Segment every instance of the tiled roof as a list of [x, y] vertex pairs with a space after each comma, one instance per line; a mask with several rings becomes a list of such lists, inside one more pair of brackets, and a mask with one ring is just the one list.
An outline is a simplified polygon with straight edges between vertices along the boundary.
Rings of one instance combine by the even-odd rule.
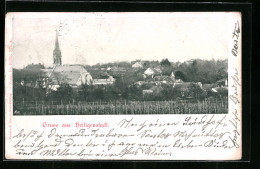
[[[49, 79], [51, 84], [57, 85], [61, 83], [66, 83], [70, 85], [77, 85], [77, 83], [79, 80], [82, 74], [89, 74], [83, 66], [79, 65], [63, 65], [61, 66], [55, 66], [50, 74], [50, 75]], [[46, 71], [49, 73], [49, 70], [43, 70]]]
[[162, 73], [161, 69], [159, 68], [147, 68], [144, 73], [145, 74], [158, 74]]
[[175, 83], [184, 83], [182, 79], [177, 79], [176, 78]]
[[143, 64], [141, 62], [137, 62], [133, 64], [132, 67], [143, 67]]
[[53, 72], [50, 77], [52, 85], [53, 84], [55, 84], [64, 83], [64, 82], [69, 84], [72, 85], [77, 85], [77, 83], [81, 75], [81, 73], [77, 71], [66, 71], [64, 72]]
[[70, 71], [74, 72], [78, 72], [83, 73], [87, 72], [85, 68], [79, 65], [64, 65], [60, 66], [56, 66], [54, 69], [54, 72], [72, 72]]

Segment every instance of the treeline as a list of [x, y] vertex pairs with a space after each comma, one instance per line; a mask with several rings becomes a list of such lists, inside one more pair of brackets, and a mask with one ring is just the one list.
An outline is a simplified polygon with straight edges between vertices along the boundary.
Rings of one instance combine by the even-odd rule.
[[45, 68], [44, 65], [40, 64], [30, 64], [25, 67], [26, 68], [20, 69], [13, 69], [13, 80], [15, 85], [20, 84], [23, 80], [25, 84], [26, 83], [34, 82], [42, 75], [40, 70]]
[[219, 98], [228, 97], [228, 91], [223, 89], [218, 91], [218, 94], [211, 91], [206, 91], [199, 87], [195, 83], [191, 85], [185, 90], [178, 88], [174, 88], [170, 85], [163, 85], [157, 88], [160, 90], [158, 90], [153, 93], [149, 94], [143, 94], [143, 89], [148, 88], [145, 85], [138, 87], [134, 85], [125, 87], [121, 83], [117, 83], [114, 85], [99, 86], [87, 85], [83, 85], [78, 88], [73, 88], [66, 84], [62, 84], [56, 91], [52, 91], [46, 95], [46, 90], [42, 88], [33, 88], [24, 86], [14, 87], [14, 101], [35, 101], [39, 100], [50, 101], [55, 101], [59, 100], [64, 102], [79, 101], [84, 101], [88, 102], [97, 101], [115, 101], [119, 100], [140, 101], [152, 101], [181, 100], [185, 100], [189, 98], [193, 100], [202, 100], [210, 97]]
[[[123, 76], [127, 76], [132, 74], [136, 74], [135, 75], [134, 81], [143, 80], [142, 75], [147, 68], [154, 68], [156, 67], [162, 69], [162, 74], [160, 75], [165, 75], [170, 76], [173, 71], [177, 79], [181, 79], [186, 82], [201, 82], [202, 84], [209, 83], [215, 83], [219, 80], [227, 77], [228, 75], [227, 68], [228, 70], [228, 63], [227, 59], [225, 60], [205, 60], [197, 59], [189, 61], [183, 63], [177, 62], [171, 62], [170, 63], [168, 59], [164, 59], [160, 61], [144, 61], [138, 60], [131, 62], [120, 62], [104, 64], [99, 64], [92, 66], [87, 66], [85, 67], [91, 74], [94, 78], [104, 78], [110, 75], [114, 76], [115, 75], [118, 79], [117, 74], [113, 74], [113, 73], [106, 70], [109, 67], [116, 67], [125, 69], [125, 71], [120, 73]], [[143, 68], [137, 69], [133, 69], [132, 66], [136, 62], [143, 62]]]
[[[227, 70], [228, 68], [228, 63], [227, 59], [225, 60], [202, 60], [198, 59], [187, 62], [182, 63], [178, 62], [171, 62], [167, 59], [163, 59], [162, 61], [143, 61], [143, 68], [137, 69], [133, 69], [131, 65], [140, 60], [135, 61], [131, 62], [119, 62], [103, 64], [97, 64], [93, 66], [84, 66], [88, 72], [89, 71], [93, 78], [106, 78], [110, 75], [117, 79], [120, 78], [129, 79], [128, 85], [133, 82], [145, 80], [143, 77], [143, 74], [146, 69], [150, 67], [154, 68], [159, 66], [162, 71], [162, 75], [166, 75], [170, 76], [172, 72], [174, 72], [176, 79], [181, 79], [185, 82], [200, 82], [203, 84], [208, 83], [212, 84], [219, 80], [228, 76]], [[44, 69], [44, 66], [40, 64], [32, 64], [22, 69], [13, 69], [13, 79], [15, 83], [20, 83], [23, 79], [26, 83], [33, 82], [40, 77], [40, 69]], [[121, 69], [117, 71], [109, 71], [105, 70], [109, 67], [116, 67]]]
[[35, 65], [29, 65], [23, 69], [13, 69], [14, 95], [14, 100], [63, 100], [78, 100], [83, 101], [106, 100], [165, 100], [184, 99], [184, 97], [189, 96], [196, 99], [202, 99], [206, 97], [218, 97], [227, 96], [227, 90], [219, 91], [217, 95], [209, 91], [205, 91], [193, 85], [187, 91], [182, 91], [179, 89], [174, 89], [172, 85], [168, 86], [162, 84], [160, 91], [149, 95], [143, 95], [142, 91], [152, 87], [152, 84], [140, 86], [132, 85], [138, 81], [146, 81], [143, 76], [144, 71], [149, 67], [155, 67], [159, 66], [162, 70], [162, 75], [169, 75], [174, 71], [176, 79], [181, 79], [185, 82], [200, 82], [203, 84], [212, 84], [221, 79], [227, 76], [227, 60], [194, 60], [191, 62], [177, 63], [169, 62], [167, 58], [160, 61], [145, 61], [144, 67], [141, 69], [134, 69], [130, 66], [135, 62], [130, 63], [128, 62], [120, 62], [100, 65], [102, 64], [86, 67], [87, 71], [92, 70], [92, 71], [96, 68], [100, 69], [108, 66], [112, 67], [113, 66], [121, 67], [126, 69], [121, 76], [117, 76], [114, 85], [100, 86], [81, 86], [76, 89], [71, 87], [65, 83], [60, 86], [57, 91], [46, 91], [46, 89], [40, 88], [34, 88], [27, 85], [21, 85], [22, 80], [26, 84], [31, 82], [35, 82], [37, 79], [42, 78], [40, 69], [44, 68], [44, 66], [39, 64]]

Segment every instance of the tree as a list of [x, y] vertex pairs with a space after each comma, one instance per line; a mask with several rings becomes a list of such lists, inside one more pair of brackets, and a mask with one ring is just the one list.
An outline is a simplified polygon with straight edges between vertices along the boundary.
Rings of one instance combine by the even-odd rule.
[[187, 80], [185, 74], [181, 71], [176, 71], [175, 74], [175, 79], [180, 79], [184, 81], [186, 81]]
[[70, 101], [74, 99], [75, 99], [75, 94], [72, 88], [73, 87], [69, 87], [71, 86], [65, 83], [62, 83], [58, 89], [56, 90], [58, 91], [52, 91], [48, 96], [48, 100], [57, 100], [66, 101]]
[[95, 87], [91, 95], [94, 100], [104, 100], [104, 95], [105, 97], [104, 91], [101, 87], [97, 87], [96, 89]]
[[217, 78], [216, 76], [217, 80], [218, 80], [228, 77], [228, 76], [227, 72], [226, 72], [224, 67], [220, 67], [217, 71]]
[[162, 59], [162, 62], [161, 60], [160, 65], [164, 67], [171, 66], [171, 64], [167, 58], [166, 59]]
[[206, 92], [202, 90], [202, 88], [196, 83], [191, 83], [191, 85], [189, 87], [189, 95], [193, 98], [197, 100], [199, 99], [203, 99], [206, 95]]

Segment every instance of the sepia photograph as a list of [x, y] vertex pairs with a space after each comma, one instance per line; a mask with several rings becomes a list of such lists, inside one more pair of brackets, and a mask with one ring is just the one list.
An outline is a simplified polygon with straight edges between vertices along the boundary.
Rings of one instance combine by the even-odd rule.
[[54, 18], [50, 16], [22, 18], [18, 17], [13, 19], [13, 37], [12, 41], [13, 59], [13, 115], [86, 115], [173, 114], [226, 114], [228, 110], [228, 51], [227, 27], [223, 26], [227, 24], [228, 18], [223, 14], [210, 13], [206, 15], [201, 13], [193, 14], [188, 13], [180, 15], [176, 13], [83, 13], [79, 14], [56, 14]]
[[241, 13], [237, 12], [75, 12], [61, 13], [55, 12], [45, 13], [13, 12], [6, 15], [5, 66], [5, 159], [20, 160], [240, 160], [242, 156], [242, 95], [241, 40], [242, 34]]

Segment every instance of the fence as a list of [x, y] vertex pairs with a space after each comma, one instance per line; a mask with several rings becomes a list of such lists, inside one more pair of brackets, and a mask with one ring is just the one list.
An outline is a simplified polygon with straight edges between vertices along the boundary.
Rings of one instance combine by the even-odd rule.
[[172, 101], [111, 101], [82, 102], [78, 101], [65, 102], [61, 101], [14, 101], [14, 111], [19, 115], [91, 115], [106, 114], [110, 115], [115, 114], [222, 114], [228, 112], [228, 102], [226, 97], [222, 99], [206, 99], [202, 101], [190, 101], [186, 100]]

